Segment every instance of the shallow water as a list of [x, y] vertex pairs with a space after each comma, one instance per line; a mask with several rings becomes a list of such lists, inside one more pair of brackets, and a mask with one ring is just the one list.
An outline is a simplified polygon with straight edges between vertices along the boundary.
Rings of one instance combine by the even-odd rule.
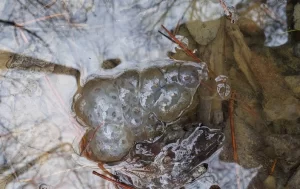
[[[218, 0], [162, 1], [129, 0], [125, 2], [84, 0], [1, 0], [0, 5], [0, 147], [0, 188], [117, 188], [118, 186], [93, 174], [93, 170], [110, 176], [93, 161], [105, 161], [104, 167], [123, 183], [137, 188], [152, 187], [193, 188], [208, 189], [214, 184], [223, 189], [240, 188], [294, 188], [299, 186], [300, 162], [300, 124], [299, 82], [300, 64], [299, 31], [285, 32], [289, 30], [300, 30], [297, 20], [296, 1], [273, 0], [263, 1], [227, 0], [223, 6]], [[155, 122], [145, 126], [144, 122], [138, 124], [137, 114], [130, 122], [120, 108], [122, 120], [114, 119], [113, 128], [107, 120], [99, 120], [106, 117], [110, 111], [102, 111], [106, 104], [108, 94], [114, 94], [110, 89], [120, 90], [114, 82], [122, 73], [141, 73], [136, 80], [142, 83], [147, 77], [173, 83], [169, 86], [159, 83], [160, 93], [155, 92], [156, 106], [151, 100], [137, 106], [143, 115], [154, 115]], [[208, 66], [208, 76], [185, 97], [183, 92], [191, 83], [165, 78], [160, 75], [168, 73], [167, 68], [185, 61], [195, 61], [170, 40], [157, 31], [165, 33], [161, 25], [171, 30]], [[118, 130], [128, 143], [120, 148], [126, 152], [111, 160], [96, 158], [84, 150], [89, 146], [96, 151], [99, 140], [92, 141], [95, 134], [98, 139], [103, 135], [97, 134], [106, 127]], [[71, 104], [81, 95], [81, 90], [92, 102], [87, 111], [98, 101], [101, 106], [100, 117], [87, 118]], [[95, 82], [97, 87], [102, 80], [106, 81], [104, 94], [94, 97], [84, 85]], [[230, 117], [233, 118], [238, 159], [233, 155]], [[136, 97], [141, 98], [140, 93], [152, 95], [149, 88], [142, 89], [147, 83], [134, 86]], [[134, 101], [120, 98], [114, 107]], [[172, 114], [163, 114], [164, 102], [172, 104], [167, 108]], [[174, 94], [182, 95], [186, 104], [181, 103]], [[187, 141], [196, 141], [190, 148], [183, 143]], [[107, 140], [111, 150], [115, 144], [113, 140]], [[225, 16], [227, 9], [232, 15], [231, 19]], [[106, 124], [99, 131], [98, 122]], [[271, 168], [275, 160], [277, 162], [273, 172]], [[230, 100], [233, 90], [236, 97]], [[144, 126], [142, 134], [136, 134]], [[123, 128], [135, 131], [123, 132]], [[207, 138], [200, 140], [204, 133]], [[137, 128], [129, 127], [129, 122]], [[104, 99], [100, 104], [98, 97]], [[176, 67], [175, 72], [181, 75]]]

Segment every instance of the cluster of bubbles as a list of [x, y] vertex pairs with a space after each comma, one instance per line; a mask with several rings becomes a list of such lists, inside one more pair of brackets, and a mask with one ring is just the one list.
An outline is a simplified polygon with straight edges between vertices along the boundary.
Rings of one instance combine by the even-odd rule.
[[91, 128], [85, 135], [85, 141], [89, 143], [87, 151], [89, 158], [97, 161], [108, 162], [118, 161], [127, 154], [133, 146], [135, 142], [146, 140], [152, 141], [164, 131], [165, 123], [170, 123], [175, 121], [190, 108], [193, 102], [193, 98], [202, 80], [207, 79], [207, 69], [205, 63], [198, 63], [186, 62], [184, 63], [177, 62], [167, 66], [149, 68], [141, 71], [134, 70], [126, 71], [117, 77], [112, 79], [106, 78], [94, 78], [90, 80], [80, 89], [75, 97], [73, 107], [77, 116], [77, 120], [82, 124]]

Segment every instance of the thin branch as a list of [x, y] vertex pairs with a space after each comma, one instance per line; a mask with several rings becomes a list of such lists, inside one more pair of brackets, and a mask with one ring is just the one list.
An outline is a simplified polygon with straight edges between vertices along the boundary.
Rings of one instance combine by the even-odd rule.
[[23, 26], [27, 25], [41, 21], [47, 20], [52, 18], [61, 17], [66, 17], [66, 14], [62, 13], [58, 13], [58, 14], [49, 15], [49, 16], [42, 17], [28, 21], [21, 23], [15, 23], [15, 26], [20, 27], [25, 27]]
[[125, 188], [126, 189], [134, 189], [134, 188], [127, 185], [119, 182], [115, 180], [105, 176], [95, 171], [93, 171], [93, 174], [102, 178], [109, 181], [114, 183], [121, 187]]

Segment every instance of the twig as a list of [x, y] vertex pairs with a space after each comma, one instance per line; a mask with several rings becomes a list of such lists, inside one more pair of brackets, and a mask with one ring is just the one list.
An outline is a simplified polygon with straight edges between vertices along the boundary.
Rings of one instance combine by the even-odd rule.
[[162, 27], [175, 42], [177, 44], [191, 57], [197, 62], [201, 62], [201, 60], [190, 50], [179, 40], [168, 30], [162, 25], [161, 25]]
[[230, 121], [231, 135], [232, 141], [233, 153], [233, 157], [235, 162], [238, 163], [238, 159], [237, 148], [235, 136], [234, 124], [233, 111], [235, 110], [233, 110], [235, 95], [236, 97], [235, 91], [233, 91], [231, 95], [231, 99], [229, 101], [229, 113]]
[[[234, 100], [236, 95], [235, 91], [232, 91], [230, 100], [229, 101], [229, 116], [230, 120], [231, 136], [232, 140], [233, 154], [234, 161], [238, 164], [238, 159], [237, 148], [235, 136], [234, 123], [233, 112], [234, 114]], [[241, 188], [240, 183], [239, 167], [237, 165], [235, 166], [236, 170], [236, 178], [237, 188], [239, 189]]]
[[23, 27], [17, 26], [17, 25], [16, 23], [12, 21], [2, 20], [0, 18], [0, 23], [4, 23], [3, 24], [15, 27], [19, 27], [20, 29], [25, 31], [38, 39], [44, 44], [46, 45], [44, 46], [48, 46], [48, 44], [39, 36], [34, 32], [31, 31]]
[[70, 122], [73, 123], [74, 129], [75, 129], [79, 132], [77, 133], [81, 133], [83, 132], [82, 129], [76, 120], [70, 115], [69, 114], [65, 104], [63, 100], [58, 92], [54, 87], [52, 84], [52, 83], [47, 75], [45, 75], [45, 78], [48, 85], [51, 90], [56, 98], [57, 98], [59, 104], [63, 109], [65, 111], [62, 111], [69, 119]]
[[229, 16], [231, 18], [232, 15], [229, 9], [228, 8], [228, 7], [224, 1], [225, 0], [219, 0], [220, 4], [222, 7], [225, 13], [225, 15]]
[[178, 21], [176, 27], [173, 33], [174, 37], [178, 32], [180, 27], [180, 24], [183, 19], [183, 17], [179, 20]]
[[26, 25], [41, 21], [57, 17], [63, 17], [61, 16], [65, 17], [66, 15], [67, 14], [60, 13], [59, 14], [55, 14], [43, 17], [28, 21], [21, 23], [16, 23], [14, 24], [18, 27], [24, 27]]
[[104, 179], [114, 183], [121, 187], [125, 188], [126, 189], [134, 189], [134, 188], [127, 185], [119, 182], [115, 180], [105, 176], [95, 171], [92, 172], [92, 173], [97, 176], [98, 176]]
[[101, 124], [95, 129], [95, 130], [92, 135], [92, 136], [88, 141], [86, 145], [82, 151], [80, 152], [80, 156], [81, 156], [83, 152], [87, 149], [90, 143], [95, 136], [98, 129], [100, 128]]
[[104, 163], [100, 162], [99, 164], [98, 162], [98, 167], [105, 173], [112, 177], [114, 177], [114, 175], [107, 170], [104, 166]]
[[273, 173], [274, 173], [277, 161], [277, 159], [275, 159], [272, 165], [271, 170], [269, 175], [273, 175]]
[[220, 4], [222, 7], [224, 11], [226, 16], [231, 20], [231, 23], [235, 23], [235, 15], [234, 11], [230, 10], [224, 1], [225, 0], [219, 0]]
[[[188, 50], [188, 47], [179, 40], [167, 29], [162, 25], [161, 25], [162, 27], [168, 34], [172, 40], [173, 41], [177, 44], [179, 45], [179, 47], [183, 49], [188, 56], [192, 57], [195, 61], [196, 62], [200, 63], [201, 62], [201, 58], [200, 60], [189, 48]], [[208, 67], [209, 72], [213, 75], [214, 78], [216, 76], [214, 72]]]
[[52, 1], [45, 5], [44, 6], [43, 8], [47, 8], [51, 6], [56, 3], [57, 0], [52, 0]]
[[292, 29], [294, 30], [288, 30], [284, 32], [280, 32], [279, 34], [283, 34], [282, 35], [287, 33], [300, 31], [300, 30], [296, 29]]
[[159, 33], [174, 43], [176, 43], [173, 39], [160, 31], [158, 31]]
[[25, 43], [28, 44], [29, 42], [26, 36], [23, 31], [19, 28], [18, 28], [20, 31], [20, 33]]
[[[50, 154], [54, 153], [57, 150], [66, 146], [68, 146], [72, 147], [72, 145], [68, 143], [62, 143], [46, 151], [34, 159], [28, 162], [23, 166], [12, 171], [14, 171], [15, 172], [11, 173], [3, 178], [0, 179], [0, 188], [3, 187], [5, 188], [6, 185], [16, 179], [19, 181], [17, 182], [28, 182], [32, 180], [33, 179], [25, 179], [19, 180], [18, 177], [29, 171], [29, 169], [36, 165], [39, 161]], [[59, 174], [67, 171], [61, 171], [59, 172], [51, 173], [49, 176], [56, 174]], [[45, 178], [43, 177], [35, 177], [35, 179], [41, 178]], [[70, 171], [69, 169], [68, 171]]]

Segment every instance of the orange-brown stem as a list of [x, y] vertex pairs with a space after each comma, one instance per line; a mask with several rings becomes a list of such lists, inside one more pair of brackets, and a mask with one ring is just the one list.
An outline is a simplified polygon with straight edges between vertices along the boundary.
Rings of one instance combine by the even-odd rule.
[[272, 175], [274, 172], [276, 166], [277, 160], [278, 159], [275, 159], [272, 165], [272, 167], [269, 175]]
[[86, 144], [80, 153], [80, 156], [83, 154], [86, 149], [88, 149], [88, 147], [90, 143], [95, 136], [96, 133], [99, 128], [100, 128], [101, 124], [95, 129], [95, 130], [92, 135], [91, 138], [89, 138]]
[[[233, 157], [235, 162], [238, 163], [238, 159], [237, 148], [235, 136], [234, 123], [234, 116], [233, 118], [234, 110], [234, 100], [236, 95], [235, 91], [232, 91], [230, 100], [229, 101], [229, 115], [230, 121], [231, 135], [233, 151]], [[236, 164], [236, 178], [237, 188], [240, 189], [241, 187], [240, 180], [239, 169], [239, 168]]]
[[233, 151], [233, 157], [235, 162], [238, 163], [238, 159], [237, 148], [235, 136], [234, 121], [233, 114], [234, 109], [233, 105], [234, 106], [235, 92], [234, 90], [231, 95], [231, 99], [229, 101], [229, 115], [230, 121], [231, 135]]
[[161, 25], [162, 27], [168, 34], [176, 43], [177, 44], [191, 57], [197, 62], [201, 62], [201, 60], [190, 50], [180, 41], [167, 29], [162, 25]]
[[[201, 58], [200, 60], [190, 49], [189, 50], [185, 44], [184, 44], [179, 40], [167, 29], [162, 25], [161, 25], [162, 27], [168, 34], [175, 43], [179, 45], [179, 47], [183, 49], [188, 56], [192, 57], [195, 61], [196, 62], [200, 63], [201, 62]], [[216, 77], [216, 76], [212, 70], [208, 67], [209, 72], [214, 76], [212, 77]]]
[[180, 23], [183, 18], [179, 19], [181, 20], [178, 20], [176, 27], [173, 33], [174, 36], [178, 33], [180, 25]]
[[105, 173], [112, 177], [114, 177], [114, 175], [107, 170], [104, 166], [104, 163], [100, 162], [99, 161], [98, 166], [104, 173]]
[[95, 171], [91, 172], [95, 175], [96, 175], [104, 179], [114, 183], [120, 186], [121, 187], [125, 188], [126, 189], [134, 189], [134, 188], [127, 185], [119, 182], [115, 180], [105, 176]]

